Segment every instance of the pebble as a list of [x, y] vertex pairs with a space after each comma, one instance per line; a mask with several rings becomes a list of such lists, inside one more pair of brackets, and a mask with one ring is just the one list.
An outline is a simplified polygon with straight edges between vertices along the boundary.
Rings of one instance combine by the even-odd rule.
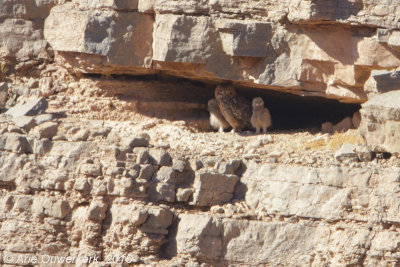
[[216, 213], [223, 214], [224, 212], [224, 208], [220, 206], [214, 206], [210, 208], [210, 210], [212, 213]]
[[[269, 161], [271, 163], [277, 163], [277, 158], [270, 158]], [[300, 162], [301, 164], [301, 161]]]
[[2, 134], [6, 132], [8, 127], [7, 125], [3, 125], [1, 126], [0, 127], [0, 134]]
[[268, 135], [264, 136], [259, 136], [258, 139], [261, 143], [261, 144], [265, 145], [268, 144], [273, 143], [273, 139], [271, 135]]
[[252, 149], [248, 149], [246, 152], [250, 154], [252, 154], [256, 152], [256, 149], [254, 148], [250, 148]]
[[51, 139], [54, 141], [65, 141], [68, 139], [61, 133], [57, 133], [59, 134], [55, 136]]
[[323, 135], [318, 135], [314, 138], [310, 140], [313, 142], [317, 142], [316, 141], [322, 140], [326, 142], [328, 142], [329, 138], [329, 134], [321, 134]]
[[243, 147], [242, 144], [236, 143], [233, 145], [233, 148], [237, 150]]
[[273, 158], [280, 158], [282, 156], [283, 152], [281, 151], [274, 151], [270, 153], [269, 152], [268, 157]]
[[142, 125], [142, 128], [147, 130], [153, 128], [157, 125], [157, 122], [155, 121], [149, 121], [151, 122], [147, 122]]
[[71, 136], [71, 140], [74, 141], [86, 141], [90, 134], [90, 131], [87, 129], [80, 129], [80, 130], [76, 132], [76, 133]]
[[248, 159], [259, 158], [260, 156], [260, 154], [254, 154], [256, 153], [252, 154], [247, 154], [243, 155], [243, 158]]
[[21, 134], [23, 133], [22, 129], [14, 125], [9, 125], [7, 130], [9, 131], [7, 132], [13, 133], [17, 133]]
[[165, 149], [171, 148], [170, 147], [170, 143], [166, 142], [159, 142], [158, 145], [158, 147]]

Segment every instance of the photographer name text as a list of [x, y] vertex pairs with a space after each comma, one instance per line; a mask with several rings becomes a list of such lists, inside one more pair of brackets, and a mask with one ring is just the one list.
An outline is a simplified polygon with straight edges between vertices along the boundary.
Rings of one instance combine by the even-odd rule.
[[98, 255], [84, 256], [70, 256], [46, 255], [38, 255], [40, 256], [32, 255], [26, 255], [4, 254], [3, 257], [4, 263], [11, 264], [61, 264], [65, 263], [67, 264], [82, 263], [86, 264], [100, 262], [108, 264], [134, 263], [137, 262], [137, 256], [127, 255], [110, 254], [105, 257], [104, 262]]

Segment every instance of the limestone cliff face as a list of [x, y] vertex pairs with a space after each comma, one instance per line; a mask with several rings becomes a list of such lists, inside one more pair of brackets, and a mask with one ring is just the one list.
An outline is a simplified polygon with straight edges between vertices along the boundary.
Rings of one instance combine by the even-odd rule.
[[[90, 266], [109, 263], [148, 266], [233, 266], [397, 266], [399, 262], [399, 186], [400, 168], [380, 166], [376, 164], [345, 166], [314, 167], [256, 162], [251, 159], [212, 159], [208, 157], [180, 159], [174, 150], [162, 148], [145, 134], [139, 134], [138, 127], [121, 123], [83, 120], [78, 123], [72, 120], [42, 123], [27, 134], [7, 131], [0, 136], [0, 230], [1, 264], [27, 265], [32, 257], [39, 257], [38, 266], [48, 266], [50, 255], [56, 264], [59, 258], [70, 256], [74, 259], [68, 266], [82, 266], [88, 256], [97, 258]], [[0, 127], [10, 123], [1, 120]], [[58, 126], [58, 134], [51, 129]]]
[[[0, 265], [56, 265], [70, 255], [68, 266], [140, 265], [148, 266], [400, 266], [400, 170], [399, 166], [400, 90], [400, 7], [398, 0], [285, 0], [279, 1], [229, 0], [0, 0], [0, 82], [0, 118]], [[235, 136], [199, 133], [179, 121], [172, 123], [156, 119], [142, 122], [131, 118], [138, 109], [149, 116], [159, 115], [155, 106], [196, 116], [204, 115], [206, 101], [212, 97], [215, 84], [228, 81], [244, 90], [272, 90], [304, 96], [318, 96], [346, 103], [364, 103], [357, 118], [360, 131], [368, 146], [343, 145], [336, 155], [330, 149], [309, 152], [313, 146], [328, 143], [330, 136], [296, 133], [275, 144], [274, 137]], [[343, 142], [335, 139], [330, 144], [336, 148]], [[389, 161], [381, 152], [394, 154]], [[359, 140], [351, 135], [339, 138]], [[288, 145], [292, 136], [298, 143]], [[342, 121], [355, 124], [349, 117]], [[162, 99], [169, 103], [162, 107]]]
[[369, 92], [364, 89], [365, 83], [376, 70], [391, 70], [400, 66], [399, 9], [397, 1], [361, 1], [357, 0], [313, 1], [292, 0], [278, 1], [217, 1], [156, 0], [116, 1], [2, 1], [0, 8], [3, 20], [1, 34], [4, 40], [1, 46], [2, 56], [23, 58], [36, 56], [47, 44], [58, 53], [58, 60], [68, 65], [77, 72], [112, 74], [141, 74], [162, 72], [200, 80], [210, 80], [216, 82], [229, 80], [241, 85], [292, 92], [297, 94], [319, 96], [336, 99], [344, 102], [361, 103], [367, 100]]
[[[398, 19], [396, 3], [379, 4], [373, 1], [262, 1], [175, 1], [162, 0], [153, 2], [137, 1], [129, 6], [121, 6], [116, 0], [103, 4], [77, 1], [58, 6], [52, 10], [46, 21], [44, 31], [46, 39], [55, 50], [59, 51], [65, 61], [80, 65], [85, 72], [120, 73], [142, 73], [160, 71], [191, 78], [217, 81], [228, 80], [244, 85], [286, 91], [304, 95], [314, 95], [337, 99], [346, 102], [360, 103], [367, 100], [367, 94], [364, 90], [364, 85], [374, 69], [394, 69], [400, 64], [397, 39]], [[77, 56], [71, 53], [83, 53]]]

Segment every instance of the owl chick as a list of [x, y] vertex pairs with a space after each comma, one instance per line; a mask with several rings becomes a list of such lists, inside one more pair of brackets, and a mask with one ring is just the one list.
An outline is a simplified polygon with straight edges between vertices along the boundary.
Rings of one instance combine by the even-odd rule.
[[264, 132], [266, 132], [268, 127], [270, 127], [272, 123], [270, 113], [268, 109], [264, 107], [264, 102], [261, 97], [257, 97], [253, 99], [252, 103], [253, 109], [253, 113], [251, 117], [251, 122], [252, 126], [256, 129], [256, 133], [260, 133], [260, 128], [262, 128]]
[[221, 85], [216, 87], [215, 93], [215, 97], [221, 111], [221, 112], [226, 120], [232, 127], [234, 132], [239, 131], [250, 124], [251, 112], [251, 103], [245, 98], [238, 95], [235, 90], [232, 86], [223, 86]]
[[229, 123], [226, 121], [220, 109], [216, 100], [217, 99], [210, 99], [208, 102], [208, 110], [210, 113], [210, 124], [213, 129], [219, 130], [219, 132], [223, 132], [225, 128], [226, 129], [230, 127]]

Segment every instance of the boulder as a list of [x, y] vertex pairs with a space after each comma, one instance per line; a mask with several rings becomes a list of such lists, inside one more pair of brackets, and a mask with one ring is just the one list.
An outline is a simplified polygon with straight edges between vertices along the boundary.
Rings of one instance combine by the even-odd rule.
[[134, 137], [129, 137], [121, 138], [120, 143], [122, 149], [125, 149], [137, 147], [148, 147], [149, 145], [149, 141], [146, 137], [140, 136], [132, 136]]
[[134, 164], [129, 166], [127, 166], [129, 167], [125, 170], [124, 175], [132, 179], [136, 179], [139, 176], [141, 167], [140, 166], [139, 164]]
[[9, 134], [11, 135], [8, 135], [3, 149], [9, 151], [16, 153], [32, 153], [32, 148], [27, 139], [25, 136], [19, 135]]
[[184, 171], [186, 168], [188, 164], [187, 165], [187, 161], [183, 160], [175, 159], [173, 159], [173, 163], [172, 168], [176, 171], [180, 173]]
[[97, 177], [102, 175], [101, 165], [97, 164], [82, 164], [80, 167], [80, 168], [79, 172], [88, 176]]
[[47, 97], [48, 97], [54, 94], [55, 90], [54, 86], [53, 79], [52, 77], [44, 77], [40, 79], [39, 85], [39, 89], [41, 93], [42, 96]]
[[71, 208], [67, 200], [58, 200], [54, 198], [37, 197], [33, 199], [33, 203], [31, 208], [33, 213], [37, 216], [41, 216], [45, 215], [51, 217], [62, 219], [66, 217], [71, 211]]
[[147, 219], [149, 215], [148, 211], [143, 207], [141, 206], [137, 206], [121, 205], [117, 205], [113, 204], [110, 209], [110, 213], [115, 220], [116, 223], [124, 224], [128, 224], [128, 223], [136, 227], [142, 225]]
[[80, 178], [75, 181], [74, 186], [73, 188], [78, 191], [90, 191], [92, 186], [86, 178]]
[[[70, 213], [71, 209], [70, 205], [69, 204], [66, 200], [55, 200], [57, 201], [52, 201], [50, 205], [44, 205], [45, 209], [45, 213], [46, 215], [62, 219], [63, 218], [64, 218]], [[47, 201], [44, 202], [48, 203]]]
[[[42, 19], [38, 19], [32, 9], [25, 9], [24, 5], [16, 4], [15, 1], [1, 1], [0, 4], [0, 17], [4, 18], [1, 14], [6, 11], [6, 16], [10, 16], [12, 14], [16, 15], [16, 13], [23, 12], [22, 16], [32, 16], [37, 20], [27, 20], [20, 18], [5, 18], [0, 24], [0, 37], [3, 41], [0, 45], [0, 49], [2, 51], [2, 57], [16, 58], [20, 60], [25, 60], [30, 57], [36, 57], [45, 51], [47, 44], [43, 37], [43, 30], [40, 26], [41, 24], [36, 22]], [[10, 5], [9, 9], [3, 9], [2, 3]], [[55, 2], [51, 0], [49, 1], [37, 1], [40, 2]], [[45, 9], [49, 10], [50, 6]], [[28, 3], [32, 1], [24, 1]]]
[[164, 151], [166, 150], [158, 149], [150, 149], [149, 152], [149, 160], [150, 164], [161, 166], [172, 166], [172, 159], [168, 152]]
[[39, 85], [39, 80], [36, 79], [32, 77], [30, 78], [29, 79], [27, 83], [27, 85], [30, 89], [37, 88]]
[[34, 139], [33, 148], [33, 152], [34, 154], [38, 154], [42, 155], [47, 153], [51, 150], [53, 143], [51, 140], [45, 139], [40, 140], [36, 139]]
[[363, 162], [367, 162], [372, 160], [372, 154], [371, 152], [366, 145], [360, 145], [356, 146], [356, 151], [359, 161]]
[[176, 172], [172, 167], [162, 166], [158, 171], [156, 176], [155, 177], [156, 180], [160, 182], [172, 184], [175, 184], [177, 176]]
[[133, 150], [134, 154], [137, 154], [136, 159], [136, 163], [141, 164], [145, 164], [149, 163], [149, 153], [147, 149], [141, 148], [136, 148]]
[[139, 0], [138, 4], [138, 8], [139, 12], [148, 13], [154, 13], [154, 9], [155, 1], [157, 0]]
[[400, 90], [400, 69], [397, 69], [393, 71], [383, 70], [372, 70], [369, 78], [364, 85], [364, 89], [370, 98], [374, 95], [383, 93], [395, 90]]
[[42, 98], [37, 98], [31, 99], [25, 103], [20, 103], [9, 109], [5, 114], [8, 115], [12, 116], [14, 118], [21, 116], [33, 116], [38, 115], [44, 113], [48, 106], [48, 102], [45, 98], [41, 97]]
[[44, 19], [47, 17], [50, 10], [58, 1], [56, 0], [34, 1], [36, 2], [21, 0], [6, 0], [0, 2], [0, 18], [8, 18], [15, 17], [20, 18], [26, 20], [32, 19], [36, 19], [39, 21]]
[[24, 129], [24, 130], [28, 132], [31, 129], [36, 126], [36, 122], [34, 117], [30, 116], [21, 116], [13, 118], [13, 121], [15, 124], [17, 126]]
[[369, 149], [375, 152], [379, 152], [400, 153], [400, 100], [400, 90], [397, 90], [374, 96], [368, 101], [362, 105], [362, 109], [360, 111], [362, 119], [359, 130], [366, 142]]
[[206, 214], [180, 214], [177, 221], [178, 225], [176, 227], [176, 236], [173, 244], [167, 244], [166, 250], [171, 257], [177, 254], [190, 254], [197, 258], [215, 259], [221, 256], [223, 248], [222, 225], [214, 218]]
[[218, 162], [215, 168], [219, 171], [218, 172], [225, 174], [236, 174], [236, 172], [243, 163], [242, 160], [238, 159], [233, 159], [235, 160], [231, 160], [228, 162]]
[[173, 217], [173, 213], [168, 208], [160, 207], [153, 207], [148, 210], [149, 215], [146, 221], [142, 226], [140, 229], [144, 232], [152, 234], [167, 234], [168, 232], [167, 228], [171, 225]]
[[223, 174], [217, 173], [210, 171], [197, 171], [194, 182], [193, 187], [194, 190], [192, 205], [201, 206], [205, 206], [220, 205], [228, 203], [231, 200], [235, 186], [239, 179], [236, 175]]
[[57, 134], [58, 128], [58, 123], [49, 121], [41, 124], [37, 126], [33, 129], [34, 134], [40, 139], [49, 139], [53, 137]]
[[156, 166], [145, 164], [147, 165], [141, 165], [141, 166], [138, 178], [139, 179], [151, 180], [156, 172], [157, 172], [157, 168]]
[[88, 219], [95, 221], [100, 221], [100, 222], [106, 217], [106, 213], [108, 205], [107, 204], [103, 202], [98, 200], [95, 200], [90, 203], [90, 204], [88, 212]]
[[202, 16], [179, 16], [171, 14], [161, 14], [156, 17], [154, 28], [153, 52], [154, 50], [153, 60], [164, 62], [205, 63], [206, 59], [211, 56], [211, 47], [215, 37], [213, 36], [210, 18]]
[[7, 104], [8, 96], [8, 84], [4, 82], [1, 82], [0, 85], [0, 109], [1, 109], [5, 108], [6, 102]]
[[149, 194], [150, 199], [157, 201], [164, 201], [171, 202], [171, 203], [175, 202], [176, 190], [176, 188], [174, 184], [162, 183], [158, 182], [160, 183], [152, 183], [152, 184], [148, 191], [148, 196]]
[[[96, 62], [95, 66], [100, 67], [104, 64], [108, 64], [120, 66], [143, 67], [150, 67], [152, 50], [151, 49], [153, 29], [153, 21], [151, 15], [134, 12], [121, 12], [109, 10], [101, 12], [91, 9], [80, 9], [73, 3], [66, 3], [54, 7], [46, 19], [44, 27], [44, 35], [46, 39], [55, 50], [59, 51], [77, 53], [91, 55], [91, 59]], [[117, 5], [128, 6], [132, 7], [131, 1], [126, 2], [122, 1], [114, 1], [114, 3], [122, 3]], [[101, 1], [98, 1], [99, 4], [103, 5]], [[99, 67], [97, 70], [102, 71]]]
[[54, 119], [54, 115], [52, 114], [42, 114], [35, 116], [34, 119], [36, 123], [36, 125], [37, 125], [41, 124], [45, 122], [52, 121]]
[[129, 0], [125, 1], [115, 0], [105, 0], [107, 1], [101, 0], [78, 0], [80, 1], [75, 0], [74, 1], [78, 2], [86, 7], [93, 8], [101, 9], [102, 8], [109, 8], [117, 10], [123, 10], [127, 11], [129, 10], [133, 11], [138, 9], [138, 5], [140, 1], [144, 1], [142, 0]]
[[90, 131], [87, 129], [80, 129], [73, 133], [72, 132], [71, 138], [70, 136], [71, 141], [86, 141], [90, 134]]
[[223, 49], [226, 54], [231, 56], [250, 57], [266, 57], [268, 53], [268, 45], [270, 42], [272, 35], [271, 25], [269, 23], [265, 23], [250, 21], [236, 21], [224, 20], [217, 24], [222, 42]]
[[333, 133], [336, 132], [340, 133], [345, 132], [348, 130], [353, 128], [353, 122], [351, 117], [347, 117], [332, 127], [332, 131]]
[[387, 41], [388, 45], [393, 48], [397, 50], [398, 51], [400, 51], [400, 31], [398, 30], [393, 30], [391, 34]]
[[193, 193], [193, 190], [189, 188], [178, 188], [176, 191], [176, 197], [177, 201], [182, 202], [188, 202]]
[[335, 154], [335, 158], [340, 161], [350, 160], [355, 161], [359, 160], [358, 159], [358, 156], [356, 152], [356, 146], [352, 144], [346, 143], [344, 143], [341, 147]]
[[10, 85], [12, 94], [14, 94], [18, 96], [27, 96], [29, 93], [29, 87], [24, 84], [12, 84]]

